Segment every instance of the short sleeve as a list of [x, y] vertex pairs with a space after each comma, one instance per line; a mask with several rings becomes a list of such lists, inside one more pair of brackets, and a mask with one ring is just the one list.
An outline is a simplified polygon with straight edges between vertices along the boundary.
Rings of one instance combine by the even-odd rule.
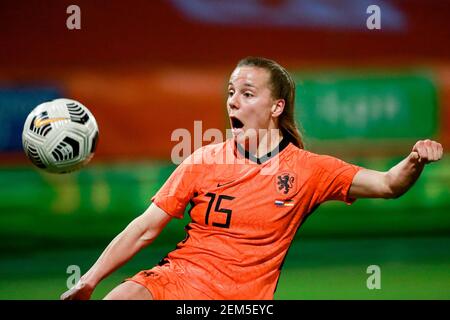
[[194, 192], [196, 191], [197, 181], [201, 175], [200, 172], [202, 165], [197, 163], [193, 163], [192, 156], [187, 158], [177, 167], [157, 193], [151, 199], [157, 206], [168, 214], [176, 218], [182, 219], [187, 205], [193, 196]]
[[361, 167], [351, 164], [331, 156], [321, 155], [315, 155], [313, 158], [313, 173], [316, 186], [315, 193], [315, 197], [319, 204], [329, 200], [337, 200], [345, 202], [348, 204], [352, 204], [356, 199], [350, 198], [348, 194], [354, 177]]

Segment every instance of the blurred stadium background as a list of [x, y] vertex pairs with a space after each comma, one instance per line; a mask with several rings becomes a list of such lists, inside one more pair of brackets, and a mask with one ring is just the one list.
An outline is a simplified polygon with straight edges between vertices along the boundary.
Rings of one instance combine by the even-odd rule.
[[[303, 126], [308, 150], [332, 155], [377, 170], [386, 170], [406, 156], [417, 139], [432, 138], [440, 141], [448, 152], [450, 144], [450, 1], [353, 0], [231, 1], [184, 0], [152, 1], [76, 1], [81, 10], [81, 30], [69, 31], [66, 27], [68, 1], [8, 1], [0, 1], [0, 299], [57, 299], [66, 289], [68, 265], [79, 265], [83, 273], [92, 265], [109, 241], [150, 204], [149, 200], [176, 167], [170, 161], [172, 131], [177, 128], [193, 129], [194, 120], [201, 120], [203, 129], [218, 128], [224, 131], [228, 124], [225, 107], [226, 81], [236, 62], [246, 55], [259, 55], [275, 59], [289, 68], [297, 82], [297, 118]], [[350, 207], [340, 203], [327, 203], [317, 210], [300, 229], [290, 250], [279, 283], [275, 299], [450, 299], [450, 160], [447, 155], [442, 161], [427, 167], [421, 178], [408, 194], [397, 200], [360, 200]], [[72, 98], [84, 103], [94, 114], [100, 127], [100, 138], [96, 155], [88, 167], [71, 175], [49, 175], [32, 167], [22, 152], [21, 133], [26, 116], [37, 104], [58, 97]], [[100, 299], [124, 278], [155, 264], [184, 237], [185, 220], [171, 222], [157, 241], [98, 287], [92, 298]], [[367, 7], [376, 3], [381, 9], [381, 30], [366, 29]], [[378, 265], [381, 269], [381, 290], [367, 290], [368, 265]]]

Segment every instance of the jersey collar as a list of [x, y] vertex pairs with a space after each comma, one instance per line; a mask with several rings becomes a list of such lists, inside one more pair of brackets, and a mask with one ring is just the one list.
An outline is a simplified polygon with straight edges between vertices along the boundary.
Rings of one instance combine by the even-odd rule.
[[288, 138], [283, 138], [277, 147], [265, 155], [259, 158], [250, 153], [246, 150], [238, 143], [234, 141], [236, 147], [240, 154], [246, 158], [258, 164], [262, 164], [275, 156], [282, 151], [288, 146], [290, 142]]

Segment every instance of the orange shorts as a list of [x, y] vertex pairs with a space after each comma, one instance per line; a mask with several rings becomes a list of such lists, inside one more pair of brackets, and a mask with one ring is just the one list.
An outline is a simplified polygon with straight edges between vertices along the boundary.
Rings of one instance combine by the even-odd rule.
[[194, 288], [188, 284], [188, 280], [184, 279], [182, 270], [171, 262], [167, 261], [165, 264], [156, 266], [148, 270], [141, 271], [131, 278], [124, 279], [127, 281], [132, 281], [142, 285], [147, 288], [152, 295], [154, 300], [210, 300], [212, 298], [206, 294]]

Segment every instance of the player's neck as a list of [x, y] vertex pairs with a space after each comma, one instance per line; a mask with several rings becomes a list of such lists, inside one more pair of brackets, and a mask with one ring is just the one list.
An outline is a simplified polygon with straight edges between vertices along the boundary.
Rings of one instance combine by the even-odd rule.
[[269, 130], [264, 130], [262, 134], [258, 138], [258, 143], [256, 148], [250, 148], [246, 150], [252, 154], [258, 158], [260, 158], [266, 155], [273, 150], [278, 147], [283, 137], [281, 130], [277, 129], [273, 129]]

